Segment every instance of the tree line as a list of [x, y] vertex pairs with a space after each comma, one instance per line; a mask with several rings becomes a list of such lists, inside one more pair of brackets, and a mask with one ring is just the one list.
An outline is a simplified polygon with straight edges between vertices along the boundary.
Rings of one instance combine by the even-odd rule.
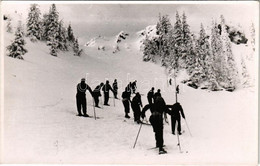
[[[75, 56], [80, 56], [82, 52], [82, 49], [79, 49], [78, 39], [74, 35], [73, 30], [70, 23], [67, 28], [65, 27], [62, 19], [60, 21], [58, 12], [55, 4], [51, 5], [48, 13], [43, 14], [43, 17], [41, 17], [41, 12], [39, 6], [35, 4], [30, 5], [30, 6], [26, 22], [26, 30], [24, 30], [22, 24], [21, 19], [18, 23], [15, 33], [15, 38], [12, 42], [7, 48], [8, 52], [9, 50], [8, 56], [19, 59], [23, 59], [22, 55], [24, 55], [27, 51], [25, 47], [25, 43], [24, 36], [28, 37], [32, 42], [43, 41], [50, 47], [50, 55], [57, 56], [59, 51], [69, 51], [69, 48], [72, 48]], [[6, 32], [12, 33], [11, 19], [7, 17], [7, 27]]]
[[[225, 89], [229, 91], [235, 90], [239, 81], [237, 65], [232, 52], [231, 43], [228, 32], [227, 31], [225, 19], [223, 15], [220, 16], [220, 23], [214, 20], [212, 21], [211, 34], [207, 34], [202, 23], [201, 22], [200, 30], [198, 35], [192, 33], [189, 25], [187, 22], [187, 17], [184, 12], [181, 17], [177, 11], [174, 25], [172, 25], [168, 15], [159, 15], [159, 19], [156, 26], [156, 35], [152, 37], [147, 35], [143, 43], [143, 61], [158, 62], [167, 69], [167, 74], [172, 75], [176, 78], [180, 71], [181, 70], [186, 70], [190, 79], [185, 81], [191, 86], [196, 88], [200, 87], [214, 91], [216, 90]], [[243, 74], [244, 76], [249, 74]]]

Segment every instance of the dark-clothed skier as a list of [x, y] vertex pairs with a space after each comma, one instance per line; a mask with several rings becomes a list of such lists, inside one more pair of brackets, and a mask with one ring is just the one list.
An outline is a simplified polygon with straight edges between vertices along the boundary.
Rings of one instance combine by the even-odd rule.
[[93, 96], [91, 88], [85, 83], [85, 78], [82, 78], [80, 83], [77, 84], [77, 88], [76, 101], [77, 106], [78, 116], [82, 116], [81, 110], [81, 106], [82, 108], [83, 116], [88, 117], [90, 116], [87, 113], [87, 109], [86, 94], [85, 95], [86, 90], [88, 90], [92, 96]]
[[100, 83], [100, 85], [99, 85], [95, 88], [93, 92], [93, 96], [95, 103], [95, 107], [101, 108], [99, 106], [99, 98], [101, 95], [101, 93], [100, 93], [102, 86], [103, 88], [104, 83]]
[[153, 97], [154, 98], [154, 102], [155, 100], [159, 95], [161, 97], [160, 89], [158, 89], [156, 93], [155, 93]]
[[126, 86], [128, 93], [129, 91], [131, 96], [131, 91], [132, 83], [130, 81], [129, 84]]
[[117, 96], [118, 92], [118, 88], [117, 79], [115, 79], [112, 86], [114, 91], [114, 98], [117, 99], [118, 99]]
[[138, 124], [141, 123], [140, 118], [141, 114], [141, 110], [140, 106], [142, 107], [141, 95], [139, 93], [135, 93], [137, 94], [133, 97], [131, 104], [132, 109], [134, 113], [134, 121], [138, 123]]
[[108, 102], [109, 100], [109, 90], [111, 90], [114, 94], [114, 91], [109, 83], [109, 81], [107, 80], [105, 85], [103, 86], [102, 90], [104, 93], [104, 105], [109, 106]]
[[136, 80], [132, 83], [131, 84], [131, 88], [133, 93], [135, 94], [135, 92], [137, 88], [136, 84], [137, 80]]
[[171, 108], [170, 114], [171, 116], [171, 120], [172, 134], [175, 134], [175, 126], [176, 122], [178, 123], [177, 126], [177, 130], [179, 135], [183, 134], [181, 132], [181, 120], [180, 113], [181, 115], [185, 120], [185, 117], [182, 106], [181, 107], [180, 103], [176, 102], [175, 104], [171, 105], [167, 105], [168, 108]]
[[145, 111], [149, 109], [151, 109], [150, 110], [152, 114], [149, 119], [150, 122], [153, 128], [153, 130], [155, 133], [156, 147], [159, 147], [159, 154], [168, 153], [164, 150], [163, 145], [164, 142], [163, 137], [163, 116], [164, 116], [166, 120], [166, 113], [170, 114], [169, 113], [169, 111], [167, 107], [163, 98], [159, 96], [157, 96], [155, 100], [155, 103], [151, 104], [148, 104], [143, 108], [142, 113], [142, 118], [146, 117], [145, 116]]
[[153, 103], [154, 91], [154, 87], [151, 88], [151, 89], [147, 94], [148, 103], [151, 104]]
[[131, 92], [129, 92], [127, 87], [126, 87], [124, 92], [122, 94], [122, 100], [125, 110], [125, 118], [129, 118], [131, 117], [127, 114], [130, 112], [130, 106], [129, 102], [131, 102], [130, 98], [131, 94]]

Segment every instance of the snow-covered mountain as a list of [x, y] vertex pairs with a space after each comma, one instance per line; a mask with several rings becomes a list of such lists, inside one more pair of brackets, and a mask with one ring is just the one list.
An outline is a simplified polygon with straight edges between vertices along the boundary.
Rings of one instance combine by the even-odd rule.
[[[151, 126], [143, 124], [135, 149], [133, 146], [140, 126], [134, 122], [131, 109], [130, 119], [125, 119], [123, 105], [121, 100], [113, 100], [112, 95], [109, 101], [110, 107], [105, 106], [101, 109], [94, 109], [99, 119], [78, 117], [75, 102], [76, 86], [82, 77], [86, 77], [88, 85], [93, 89], [100, 83], [108, 79], [111, 84], [114, 79], [118, 79], [120, 97], [126, 85], [131, 81], [137, 80], [137, 89], [142, 95], [143, 106], [147, 103], [146, 95], [150, 88], [161, 89], [161, 93], [167, 104], [173, 104], [175, 100], [175, 87], [168, 84], [164, 68], [152, 63], [143, 62], [140, 45], [146, 35], [155, 36], [155, 26], [150, 26], [137, 33], [127, 35], [123, 31], [112, 37], [99, 37], [89, 40], [84, 47], [84, 51], [81, 57], [73, 56], [72, 52], [59, 52], [58, 57], [54, 57], [49, 54], [49, 47], [43, 42], [33, 43], [26, 37], [28, 53], [24, 55], [24, 61], [19, 60], [4, 56], [4, 109], [1, 115], [4, 115], [2, 143], [1, 150], [2, 155], [1, 163], [53, 163], [62, 164], [66, 163], [79, 164], [164, 164], [198, 164], [202, 165], [217, 164], [233, 165], [238, 164], [252, 165], [257, 163], [257, 126], [258, 122], [257, 113], [257, 87], [241, 88], [231, 93], [223, 91], [215, 92], [197, 90], [180, 83], [185, 76], [179, 76], [176, 81], [180, 86], [180, 93], [177, 100], [182, 104], [187, 120], [182, 119], [182, 128], [185, 132], [179, 138], [183, 153], [180, 153], [177, 145], [178, 139], [176, 135], [172, 135], [170, 124], [164, 124], [164, 143], [169, 154], [163, 155], [158, 155], [158, 149], [149, 149], [155, 146], [154, 134]], [[257, 73], [255, 54], [250, 54], [250, 46], [240, 45], [233, 45], [233, 53], [239, 59], [235, 61], [239, 64], [241, 57], [245, 58], [252, 77], [256, 77]], [[93, 101], [91, 96], [87, 91], [87, 110], [89, 115], [94, 116]], [[15, 35], [4, 32], [4, 47], [8, 46]], [[117, 45], [120, 50], [113, 54]], [[148, 110], [147, 116], [148, 120], [151, 113]], [[188, 134], [190, 129], [192, 136]]]

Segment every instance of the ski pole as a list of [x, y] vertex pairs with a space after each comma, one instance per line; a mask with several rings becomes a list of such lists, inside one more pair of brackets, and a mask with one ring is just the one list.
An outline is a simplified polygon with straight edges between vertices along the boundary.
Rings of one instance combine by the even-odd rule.
[[187, 122], [185, 118], [186, 125], [190, 134], [191, 138], [192, 136], [192, 134], [191, 133]]
[[94, 99], [92, 97], [93, 103], [93, 107], [95, 120], [96, 120], [96, 116], [94, 103]]
[[141, 125], [140, 125], [138, 133], [133, 147], [134, 149], [137, 142], [138, 137], [142, 126], [143, 121], [142, 123], [141, 121]]
[[179, 150], [181, 154], [182, 153], [181, 148], [179, 136], [179, 134], [177, 130], [177, 124], [176, 127], [177, 135], [176, 133], [178, 142], [177, 146], [179, 146]]
[[114, 108], [115, 106], [115, 98], [114, 96], [113, 100]]
[[103, 110], [103, 106], [102, 95], [100, 99], [101, 107]]

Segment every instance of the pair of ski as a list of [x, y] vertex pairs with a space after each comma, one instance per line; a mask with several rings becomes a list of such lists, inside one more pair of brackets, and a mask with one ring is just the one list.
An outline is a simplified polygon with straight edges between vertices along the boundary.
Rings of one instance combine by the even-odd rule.
[[88, 115], [90, 116], [77, 115], [77, 116], [87, 118], [91, 118], [98, 119], [102, 119], [102, 117], [96, 117], [92, 116]]
[[[159, 155], [164, 154], [166, 154], [168, 152], [164, 150], [165, 151], [159, 151], [158, 155], [159, 153]], [[149, 148], [148, 150], [156, 149], [160, 147], [151, 147], [153, 148]], [[165, 145], [162, 146], [165, 147]]]

